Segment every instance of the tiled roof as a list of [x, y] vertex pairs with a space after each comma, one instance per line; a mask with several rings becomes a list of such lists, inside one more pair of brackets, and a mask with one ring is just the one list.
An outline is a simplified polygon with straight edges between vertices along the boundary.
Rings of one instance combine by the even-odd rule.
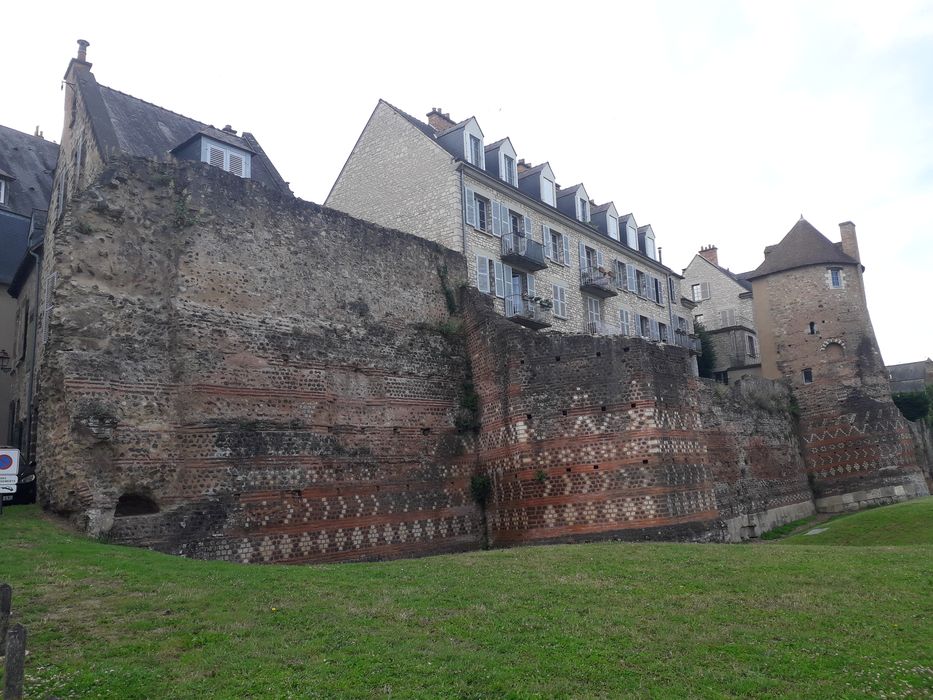
[[802, 217], [777, 245], [766, 247], [767, 254], [762, 264], [750, 273], [746, 273], [746, 279], [751, 280], [775, 273], [817, 264], [836, 264], [859, 265], [858, 261], [847, 255]]
[[290, 194], [288, 186], [270, 161], [261, 150], [256, 148], [255, 139], [249, 139], [246, 134], [239, 136], [226, 132], [119, 91], [97, 83], [89, 73], [81, 77], [82, 89], [92, 93], [96, 89], [99, 101], [92, 99], [87, 102], [96, 134], [98, 130], [110, 133], [116, 142], [116, 146], [120, 151], [133, 155], [156, 159], [166, 159], [172, 150], [199, 134], [204, 134], [210, 137], [254, 154], [251, 165], [251, 178], [275, 189]]
[[5, 172], [5, 177], [13, 179], [9, 186], [8, 204], [0, 205], [0, 209], [4, 209], [29, 217], [34, 209], [47, 210], [49, 205], [54, 171], [57, 162], [59, 145], [38, 137], [0, 125], [0, 171]]

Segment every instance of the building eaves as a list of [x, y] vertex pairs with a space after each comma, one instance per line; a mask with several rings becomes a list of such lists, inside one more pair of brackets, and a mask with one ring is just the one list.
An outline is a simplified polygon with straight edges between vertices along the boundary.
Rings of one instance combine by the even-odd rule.
[[746, 273], [745, 278], [750, 281], [767, 275], [813, 265], [828, 264], [859, 265], [860, 263], [843, 252], [802, 217], [777, 245], [766, 247], [766, 257], [760, 266], [750, 273]]

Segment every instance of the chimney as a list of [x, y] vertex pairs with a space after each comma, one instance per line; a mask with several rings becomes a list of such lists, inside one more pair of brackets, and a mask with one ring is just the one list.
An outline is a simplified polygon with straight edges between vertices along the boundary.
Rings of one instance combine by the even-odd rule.
[[850, 221], [847, 221], [839, 224], [840, 230], [842, 251], [860, 263], [859, 251], [855, 228], [855, 224]]
[[662, 247], [658, 246], [656, 250], [657, 254], [657, 260], [658, 262], [663, 264], [662, 253]]
[[427, 115], [429, 124], [435, 129], [440, 132], [456, 125], [456, 122], [450, 119], [449, 113], [443, 113], [440, 107], [433, 107], [431, 111]]
[[228, 124], [223, 127], [222, 131], [229, 134], [236, 136], [237, 135], [237, 131], [236, 130], [232, 128], [232, 126]]
[[527, 163], [523, 158], [518, 160], [517, 165], [517, 173], [521, 174], [528, 170], [529, 170], [533, 167], [531, 163]]
[[87, 63], [86, 56], [86, 52], [89, 42], [82, 39], [77, 40], [78, 46], [77, 60], [83, 63]]
[[719, 265], [718, 260], [718, 249], [714, 244], [700, 248], [699, 255], [709, 262], [717, 266]]

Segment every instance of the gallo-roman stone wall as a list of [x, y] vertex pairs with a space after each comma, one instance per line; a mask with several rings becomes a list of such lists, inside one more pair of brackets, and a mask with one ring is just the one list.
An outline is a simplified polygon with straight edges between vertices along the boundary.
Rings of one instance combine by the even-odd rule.
[[175, 553], [243, 561], [318, 561], [405, 556], [475, 548], [480, 540], [480, 515], [468, 487], [475, 466], [471, 446], [455, 428], [469, 371], [460, 335], [451, 332], [445, 286], [463, 283], [463, 257], [419, 238], [371, 225], [334, 211], [275, 194], [257, 184], [195, 162], [176, 165], [115, 157], [94, 185], [73, 199], [55, 236], [55, 266], [59, 276], [41, 389], [41, 499], [52, 509], [69, 514], [90, 532]]

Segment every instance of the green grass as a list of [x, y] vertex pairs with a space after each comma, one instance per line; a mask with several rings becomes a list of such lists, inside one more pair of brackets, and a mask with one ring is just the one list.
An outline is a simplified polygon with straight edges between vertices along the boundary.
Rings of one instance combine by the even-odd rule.
[[809, 516], [777, 527], [762, 534], [760, 539], [765, 541], [782, 539], [786, 537], [796, 530], [813, 521], [817, 516]]
[[[840, 516], [820, 524], [815, 524], [805, 531], [782, 540], [782, 544], [873, 546], [894, 546], [933, 545], [933, 496], [884, 507], [874, 508]], [[811, 535], [804, 534], [813, 528], [826, 528], [823, 532]]]
[[14, 607], [29, 631], [28, 697], [155, 698], [742, 698], [757, 697], [858, 698], [933, 697], [931, 547], [740, 546], [614, 543], [524, 548], [381, 563], [314, 566], [252, 566], [194, 561], [94, 542], [63, 531], [31, 507], [6, 508], [0, 520], [0, 575], [14, 584]]

